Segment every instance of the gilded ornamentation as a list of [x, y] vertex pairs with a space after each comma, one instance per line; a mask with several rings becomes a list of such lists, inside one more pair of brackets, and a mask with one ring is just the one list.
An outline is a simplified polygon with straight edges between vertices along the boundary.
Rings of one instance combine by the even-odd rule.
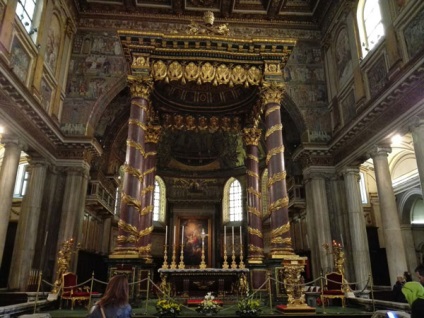
[[258, 178], [259, 178], [259, 176], [256, 172], [249, 170], [247, 170], [247, 175], [251, 177]]
[[137, 237], [133, 235], [129, 235], [128, 237], [123, 235], [119, 235], [117, 238], [117, 240], [118, 244], [135, 243], [138, 241], [138, 237]]
[[139, 180], [141, 183], [143, 180], [143, 176], [142, 172], [137, 169], [133, 167], [128, 165], [129, 164], [124, 164], [123, 169], [124, 172], [129, 174], [133, 176]]
[[290, 228], [290, 224], [288, 221], [287, 223], [283, 225], [278, 228], [272, 230], [271, 236], [274, 237], [276, 237], [284, 234], [288, 232], [289, 232]]
[[136, 119], [131, 119], [133, 118], [129, 119], [128, 124], [131, 125], [135, 125], [142, 129], [144, 131], [146, 131], [147, 128], [145, 124]]
[[248, 188], [248, 193], [253, 195], [259, 198], [261, 197], [261, 193], [258, 191], [257, 191], [251, 187]]
[[259, 163], [259, 161], [258, 157], [251, 154], [247, 154], [247, 158], [251, 160], [255, 161]]
[[285, 289], [288, 297], [287, 304], [289, 306], [305, 306], [305, 296], [302, 290], [301, 273], [304, 269], [303, 261], [302, 263], [300, 259], [299, 261], [294, 261], [293, 264], [288, 264], [283, 267]]
[[187, 64], [182, 64], [178, 61], [174, 61], [167, 65], [162, 60], [156, 60], [151, 67], [151, 72], [152, 78], [156, 81], [163, 81], [167, 82], [180, 80], [184, 83], [189, 82], [196, 82], [197, 84], [210, 83], [214, 85], [228, 85], [232, 86], [237, 85], [252, 86], [256, 86], [260, 84], [262, 80], [261, 70], [255, 66], [247, 68], [241, 65], [237, 65], [230, 67], [226, 64], [214, 65], [208, 62], [202, 63], [197, 63], [191, 62]]
[[128, 82], [132, 98], [133, 97], [140, 97], [150, 102], [150, 97], [153, 87], [153, 82], [151, 77], [136, 76], [128, 75]]
[[132, 147], [139, 151], [140, 154], [144, 157], [145, 157], [145, 151], [142, 145], [130, 139], [128, 139], [126, 143], [127, 143], [127, 146]]
[[265, 139], [266, 139], [275, 132], [278, 131], [282, 131], [283, 127], [283, 125], [281, 124], [277, 124], [279, 125], [275, 125], [268, 129], [267, 130], [265, 135]]
[[258, 236], [256, 237], [263, 238], [263, 236], [262, 232], [257, 229], [251, 228], [253, 227], [248, 227], [248, 233], [251, 235]]
[[154, 206], [152, 205], [150, 205], [145, 207], [140, 211], [140, 215], [143, 216], [153, 212]]
[[146, 245], [148, 246], [143, 246], [138, 248], [139, 253], [142, 254], [150, 254], [151, 250], [151, 244]]
[[268, 165], [270, 160], [274, 155], [281, 154], [284, 152], [284, 146], [278, 146], [280, 147], [273, 148], [268, 151], [266, 159], [266, 164]]
[[154, 228], [155, 227], [151, 226], [147, 228], [144, 228], [146, 229], [140, 231], [139, 233], [139, 237], [143, 237], [151, 234]]
[[134, 226], [125, 222], [124, 220], [120, 219], [118, 222], [118, 227], [124, 231], [131, 234], [133, 236], [138, 238], [139, 236], [137, 228]]
[[143, 189], [141, 192], [141, 194], [143, 197], [146, 193], [154, 191], [154, 186], [152, 185], [144, 188]]
[[288, 197], [283, 197], [285, 198], [278, 199], [277, 201], [270, 203], [268, 208], [270, 212], [271, 213], [272, 213], [281, 208], [283, 208], [288, 207], [289, 199]]
[[249, 243], [249, 248], [248, 248], [250, 253], [263, 253], [263, 248], [250, 244]]
[[332, 248], [331, 252], [330, 250], [330, 246], [327, 242], [322, 245], [328, 254], [332, 254], [333, 258], [334, 270], [343, 275], [344, 275], [344, 271], [345, 255], [341, 243], [337, 243], [334, 239], [331, 246]]
[[256, 207], [252, 206], [248, 206], [247, 208], [247, 212], [255, 215], [258, 217], [261, 217], [261, 213]]
[[274, 176], [268, 178], [268, 180], [267, 184], [268, 188], [272, 186], [273, 184], [277, 182], [282, 181], [285, 179], [286, 179], [286, 171], [282, 171], [282, 172], [277, 173], [273, 175]]
[[243, 134], [244, 142], [246, 145], [258, 146], [259, 141], [261, 134], [261, 130], [256, 128], [246, 128], [243, 130]]
[[280, 75], [282, 74], [281, 69], [280, 63], [265, 63], [265, 69], [264, 73], [267, 75]]
[[290, 237], [287, 238], [283, 238], [279, 236], [278, 237], [272, 238], [271, 241], [272, 244], [284, 244], [291, 245], [291, 241], [292, 242]]
[[[191, 23], [188, 28], [187, 33], [187, 34], [196, 35], [228, 35], [230, 30], [229, 29], [227, 24], [222, 24], [218, 26], [213, 26], [214, 20], [214, 16], [213, 12], [209, 11], [208, 11], [204, 13], [204, 20], [205, 24], [201, 25], [193, 21], [191, 21]], [[211, 0], [206, 1], [210, 3]]]
[[139, 212], [141, 208], [141, 202], [138, 200], [123, 192], [121, 194], [121, 201], [127, 205], [132, 206], [134, 206]]
[[275, 111], [280, 111], [280, 106], [278, 105], [275, 106], [267, 108], [266, 112], [265, 113], [265, 117], [267, 117], [272, 113]]
[[262, 83], [261, 92], [262, 101], [263, 105], [268, 105], [266, 104], [273, 103], [279, 104], [281, 103], [284, 91], [284, 84], [280, 82], [272, 81], [266, 81]]
[[135, 56], [133, 59], [133, 61], [131, 67], [136, 68], [150, 68], [150, 64], [149, 59], [148, 57], [140, 56]]
[[74, 239], [72, 238], [62, 243], [61, 248], [58, 252], [56, 263], [57, 263], [57, 269], [56, 274], [57, 278], [55, 282], [52, 291], [52, 293], [58, 293], [61, 286], [63, 282], [62, 281], [62, 275], [67, 272], [71, 261], [71, 257], [73, 253], [75, 253], [79, 247], [78, 245], [75, 249], [74, 246]]

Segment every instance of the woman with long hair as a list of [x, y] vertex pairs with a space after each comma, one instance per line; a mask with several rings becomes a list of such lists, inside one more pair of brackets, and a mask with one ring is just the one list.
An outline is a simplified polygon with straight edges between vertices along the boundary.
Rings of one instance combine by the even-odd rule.
[[96, 305], [95, 308], [89, 316], [91, 318], [130, 318], [132, 313], [132, 309], [129, 303], [129, 286], [127, 277], [124, 275], [116, 275], [111, 278], [106, 288], [106, 290], [103, 296]]

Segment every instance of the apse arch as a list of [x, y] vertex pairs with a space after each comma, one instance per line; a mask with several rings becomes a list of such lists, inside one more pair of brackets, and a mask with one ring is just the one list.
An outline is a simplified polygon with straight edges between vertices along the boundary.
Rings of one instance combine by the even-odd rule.
[[401, 224], [406, 225], [411, 225], [413, 221], [414, 213], [418, 213], [415, 216], [418, 217], [422, 214], [423, 223], [424, 225], [424, 205], [420, 205], [423, 201], [422, 192], [420, 188], [414, 188], [405, 192], [400, 198], [398, 205], [398, 212], [399, 210]]

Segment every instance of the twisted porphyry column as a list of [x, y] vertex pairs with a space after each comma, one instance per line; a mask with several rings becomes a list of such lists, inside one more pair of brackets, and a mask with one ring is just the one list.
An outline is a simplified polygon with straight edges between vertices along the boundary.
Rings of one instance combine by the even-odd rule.
[[248, 259], [248, 263], [253, 264], [253, 263], [262, 264], [264, 259], [263, 246], [262, 221], [261, 216], [261, 199], [259, 175], [258, 143], [261, 135], [261, 130], [256, 128], [246, 128], [244, 131], [244, 142], [246, 146], [247, 154], [246, 162], [247, 172], [247, 190], [248, 230], [249, 238]]
[[157, 125], [148, 125], [145, 136], [145, 147], [143, 177], [144, 175], [143, 188], [141, 192], [142, 199], [141, 212], [139, 251], [140, 257], [146, 260], [147, 264], [152, 262], [151, 251], [151, 233], [153, 230], [153, 217], [154, 203], [153, 199], [155, 183], [157, 149], [157, 147], [160, 136], [161, 127]]
[[269, 210], [271, 221], [271, 258], [280, 259], [289, 254], [293, 254], [290, 232], [290, 226], [288, 214], [288, 200], [286, 181], [286, 175], [284, 159], [284, 150], [280, 106], [283, 94], [283, 84], [279, 82], [264, 82], [261, 90], [262, 106], [265, 111], [266, 137], [267, 155], [266, 161], [268, 168], [269, 176], [268, 180], [269, 202]]
[[121, 198], [119, 228], [118, 243], [111, 257], [126, 258], [139, 258], [139, 250], [138, 246], [141, 236], [145, 234], [141, 226], [141, 195], [143, 179], [143, 172], [145, 157], [145, 144], [146, 124], [150, 110], [150, 95], [153, 85], [152, 81], [148, 78], [129, 76], [128, 79], [132, 97], [130, 113], [130, 118], [128, 124], [128, 133], [126, 153], [126, 160], [124, 166], [124, 177]]

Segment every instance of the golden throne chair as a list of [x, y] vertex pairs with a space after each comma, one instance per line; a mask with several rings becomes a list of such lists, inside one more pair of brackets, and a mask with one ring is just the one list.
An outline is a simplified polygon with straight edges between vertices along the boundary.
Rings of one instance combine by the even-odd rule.
[[331, 272], [325, 275], [325, 285], [323, 286], [320, 297], [323, 305], [326, 299], [341, 299], [342, 307], [345, 307], [345, 292], [344, 277], [342, 273], [336, 272]]

